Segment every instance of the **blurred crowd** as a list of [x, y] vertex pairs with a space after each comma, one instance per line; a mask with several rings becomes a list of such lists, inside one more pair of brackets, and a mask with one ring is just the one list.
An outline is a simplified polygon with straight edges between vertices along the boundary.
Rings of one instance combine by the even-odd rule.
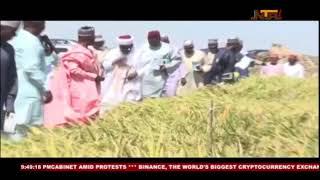
[[134, 37], [127, 33], [116, 38], [118, 47], [111, 49], [104, 47], [105, 43], [102, 36], [96, 34], [94, 27], [84, 26], [78, 29], [78, 42], [71, 47], [67, 52], [59, 54], [48, 36], [41, 34], [45, 29], [45, 21], [1, 21], [1, 133], [9, 135], [15, 138], [24, 137], [28, 129], [35, 126], [43, 126], [47, 128], [68, 126], [72, 124], [85, 124], [115, 107], [122, 102], [138, 103], [144, 99], [151, 98], [170, 97], [180, 95], [207, 85], [217, 85], [227, 83], [234, 83], [250, 76], [250, 67], [257, 65], [261, 66], [260, 76], [287, 76], [298, 78], [304, 78], [304, 68], [298, 61], [298, 55], [290, 54], [286, 63], [279, 63], [279, 56], [271, 52], [268, 63], [261, 63], [247, 53], [242, 53], [243, 41], [238, 38], [231, 38], [227, 40], [225, 47], [219, 47], [218, 39], [209, 39], [207, 50], [199, 50], [191, 40], [186, 40], [181, 48], [171, 45], [169, 37], [161, 34], [158, 30], [151, 31], [146, 35], [147, 43], [140, 48], [136, 48]]

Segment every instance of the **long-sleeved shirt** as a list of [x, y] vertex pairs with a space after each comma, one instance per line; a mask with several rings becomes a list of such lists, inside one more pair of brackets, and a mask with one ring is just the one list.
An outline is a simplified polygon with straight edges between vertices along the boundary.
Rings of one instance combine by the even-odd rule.
[[[109, 51], [103, 63], [103, 67], [105, 72], [105, 79], [102, 84], [102, 98], [103, 110], [107, 110], [110, 108], [115, 106], [124, 101], [139, 101], [142, 99], [141, 88], [141, 77], [137, 76], [130, 80], [127, 79], [128, 75], [129, 75], [138, 71], [135, 60], [133, 59], [135, 52], [134, 47], [129, 54], [124, 55], [120, 50], [120, 48], [116, 48]], [[121, 62], [117, 60], [122, 59]]]
[[17, 36], [9, 43], [14, 47], [16, 56], [16, 65], [18, 73], [19, 81], [22, 86], [20, 87], [28, 87], [28, 92], [23, 93], [25, 94], [29, 93], [29, 95], [33, 95], [37, 89], [39, 95], [44, 91], [45, 91], [46, 69], [45, 54], [44, 49], [38, 37], [23, 29], [21, 29], [17, 34]]
[[270, 63], [266, 64], [268, 65], [262, 67], [260, 73], [263, 76], [277, 76], [284, 75], [283, 66], [283, 64], [278, 63], [274, 65]]
[[197, 88], [203, 86], [203, 81], [204, 72], [199, 71], [197, 70], [197, 66], [200, 66], [205, 71], [208, 65], [206, 61], [206, 57], [205, 53], [199, 50], [195, 50], [193, 54], [189, 56], [184, 52], [182, 54], [182, 58], [187, 68], [188, 74], [186, 78], [187, 78], [187, 84], [183, 87], [193, 88]]
[[87, 122], [92, 115], [96, 115], [100, 108], [99, 86], [95, 79], [98, 76], [100, 71], [99, 66], [92, 52], [87, 48], [80, 45], [75, 45], [61, 57], [60, 63], [50, 84], [53, 97], [54, 97], [51, 103], [47, 104], [45, 108], [45, 118], [44, 125], [47, 127], [52, 127], [72, 121], [77, 122]]
[[46, 77], [46, 72], [45, 51], [41, 43], [39, 38], [33, 34], [23, 29], [21, 29], [17, 32], [17, 36], [10, 41], [10, 44], [14, 47], [15, 51], [15, 56], [18, 79], [19, 88], [14, 107], [16, 112], [15, 115], [15, 119], [17, 120], [17, 124], [39, 125], [43, 123], [43, 94], [46, 89], [45, 85]]

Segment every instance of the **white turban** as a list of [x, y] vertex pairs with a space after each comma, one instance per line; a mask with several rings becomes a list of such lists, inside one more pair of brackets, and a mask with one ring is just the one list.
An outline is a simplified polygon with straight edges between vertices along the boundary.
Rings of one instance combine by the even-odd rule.
[[130, 35], [124, 35], [117, 37], [117, 41], [119, 45], [132, 45], [133, 43], [134, 38]]
[[184, 46], [193, 46], [193, 41], [191, 40], [187, 40], [184, 42]]
[[8, 27], [18, 28], [20, 24], [21, 21], [1, 21], [1, 26], [10, 26]]

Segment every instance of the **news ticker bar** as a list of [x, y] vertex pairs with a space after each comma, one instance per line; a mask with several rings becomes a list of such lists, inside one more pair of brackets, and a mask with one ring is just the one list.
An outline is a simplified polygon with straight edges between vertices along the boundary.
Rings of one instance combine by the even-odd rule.
[[20, 164], [20, 171], [26, 172], [27, 171], [60, 172], [125, 172], [175, 172], [215, 172], [238, 171], [271, 172], [318, 172], [320, 171], [319, 167], [320, 163], [30, 163]]

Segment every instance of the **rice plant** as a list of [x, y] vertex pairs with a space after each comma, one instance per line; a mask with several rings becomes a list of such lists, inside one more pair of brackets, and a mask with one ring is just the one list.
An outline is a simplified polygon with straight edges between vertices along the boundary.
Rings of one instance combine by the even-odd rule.
[[33, 128], [26, 139], [17, 143], [1, 138], [1, 157], [8, 157], [315, 157], [319, 157], [318, 86], [317, 78], [310, 78], [303, 80], [281, 77], [267, 78], [251, 77], [238, 83], [230, 85], [208, 87], [193, 91], [182, 97], [177, 97], [146, 100], [137, 104], [124, 103], [94, 122], [87, 126], [77, 126], [65, 128], [46, 129], [42, 128]]

